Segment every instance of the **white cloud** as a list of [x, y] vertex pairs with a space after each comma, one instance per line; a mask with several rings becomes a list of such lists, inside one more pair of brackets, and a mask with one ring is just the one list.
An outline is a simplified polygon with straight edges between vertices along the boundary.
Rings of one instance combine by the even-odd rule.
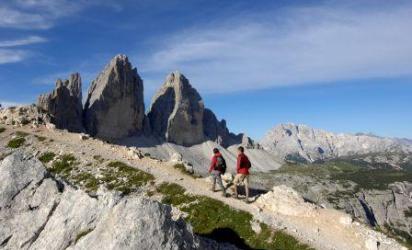
[[29, 56], [29, 53], [25, 51], [21, 50], [16, 50], [0, 49], [0, 64], [13, 63], [15, 63], [23, 60]]
[[340, 6], [325, 6], [287, 9], [269, 13], [259, 13], [259, 16], [240, 16], [226, 22], [214, 23], [206, 27], [198, 27], [180, 32], [161, 39], [163, 41], [140, 68], [143, 74], [157, 75], [177, 69], [183, 71], [195, 86], [205, 92], [223, 92], [291, 85], [367, 78], [408, 76], [412, 75], [412, 37], [411, 33], [412, 21], [412, 5], [397, 5], [384, 7], [380, 8], [351, 8]]
[[25, 38], [13, 40], [0, 41], [0, 48], [8, 47], [12, 47], [28, 45], [38, 43], [42, 43], [47, 41], [48, 40], [44, 38], [39, 36], [30, 36]]
[[47, 19], [47, 18], [39, 14], [33, 13], [28, 13], [7, 7], [0, 6], [0, 27], [13, 28], [37, 29], [45, 29], [50, 27], [51, 23]]
[[32, 29], [48, 29], [54, 26], [57, 20], [66, 17], [72, 16], [92, 6], [105, 6], [117, 11], [121, 11], [122, 7], [116, 0], [108, 0], [103, 2], [98, 0], [3, 0], [0, 4], [0, 27], [7, 28]]

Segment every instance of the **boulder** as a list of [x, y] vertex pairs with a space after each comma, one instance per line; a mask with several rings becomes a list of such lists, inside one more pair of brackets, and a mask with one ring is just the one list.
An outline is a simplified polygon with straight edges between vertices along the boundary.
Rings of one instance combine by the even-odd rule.
[[56, 128], [61, 129], [66, 129], [71, 132], [79, 132], [83, 131], [82, 120], [82, 109], [83, 111], [82, 101], [81, 78], [79, 73], [75, 73], [70, 75], [69, 79], [64, 81], [60, 79], [57, 79], [55, 89], [51, 93], [40, 95], [37, 102], [37, 107], [42, 111], [49, 115], [51, 123], [55, 124]]
[[161, 88], [154, 97], [148, 115], [150, 123], [152, 129], [152, 133], [168, 141], [181, 145], [188, 146], [200, 143], [204, 141], [203, 122], [204, 104], [198, 92], [190, 84], [187, 78], [181, 73], [176, 71], [170, 74]]
[[84, 124], [88, 133], [92, 136], [108, 140], [117, 139], [140, 133], [143, 131], [145, 114], [143, 91], [143, 82], [137, 72], [137, 68], [133, 68], [126, 55], [116, 55], [110, 62], [94, 81], [93, 81], [89, 90], [84, 112]]
[[94, 197], [59, 180], [50, 175], [39, 161], [18, 152], [3, 160], [0, 165], [0, 248], [5, 249], [222, 249], [218, 243], [211, 240], [206, 240], [195, 235], [190, 227], [181, 219], [173, 220], [171, 207], [149, 199], [141, 195], [122, 196], [118, 193], [99, 191]]

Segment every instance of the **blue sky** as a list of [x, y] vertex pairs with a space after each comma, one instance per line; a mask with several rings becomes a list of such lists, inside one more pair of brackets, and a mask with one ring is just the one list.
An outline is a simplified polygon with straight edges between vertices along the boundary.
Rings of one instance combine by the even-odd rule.
[[268, 129], [282, 122], [302, 123], [337, 132], [371, 132], [377, 135], [412, 138], [412, 3], [408, 1], [254, 1], [228, 0], [224, 1], [202, 0], [185, 1], [113, 0], [1, 0], [0, 8], [0, 102], [7, 105], [34, 102], [38, 94], [49, 91], [57, 78], [66, 78], [71, 72], [80, 72], [83, 78], [84, 92], [111, 57], [120, 53], [128, 55], [144, 81], [146, 106], [149, 106], [151, 97], [170, 71], [181, 70], [202, 95], [207, 106], [213, 109], [219, 118], [226, 118], [231, 131], [245, 132], [255, 138], [261, 138]]

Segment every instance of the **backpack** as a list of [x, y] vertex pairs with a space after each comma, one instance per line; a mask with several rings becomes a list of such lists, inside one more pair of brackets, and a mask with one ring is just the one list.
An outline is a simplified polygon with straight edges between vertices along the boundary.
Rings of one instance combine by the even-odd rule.
[[252, 166], [250, 161], [246, 155], [245, 158], [247, 162], [246, 163], [246, 167], [244, 168], [250, 169], [251, 167]]
[[249, 159], [247, 159], [247, 164], [248, 162], [247, 167], [249, 170], [252, 166], [252, 165]]
[[223, 174], [225, 174], [227, 168], [225, 160], [222, 156], [218, 156], [217, 159], [215, 169], [216, 170], [220, 171]]

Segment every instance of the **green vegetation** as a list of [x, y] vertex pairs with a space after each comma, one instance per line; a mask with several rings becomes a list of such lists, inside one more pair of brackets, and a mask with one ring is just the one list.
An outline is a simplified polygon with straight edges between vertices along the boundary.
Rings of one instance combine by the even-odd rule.
[[76, 159], [73, 155], [69, 154], [65, 154], [61, 156], [60, 156], [58, 160], [53, 163], [51, 168], [50, 169], [50, 170], [52, 173], [61, 175], [64, 177], [69, 177], [71, 170], [73, 170], [74, 165], [76, 165]]
[[41, 162], [46, 163], [48, 163], [54, 159], [55, 155], [55, 153], [51, 152], [45, 152], [38, 158]]
[[45, 152], [38, 158], [41, 162], [46, 163], [48, 163], [53, 160], [56, 155], [54, 154], [56, 153], [50, 152]]
[[3, 133], [6, 129], [4, 127], [0, 127], [0, 133]]
[[82, 185], [86, 188], [87, 191], [91, 192], [95, 192], [98, 190], [99, 186], [99, 181], [95, 176], [90, 173], [86, 172], [82, 172], [78, 174], [72, 177], [72, 178], [75, 183], [75, 184]]
[[189, 170], [188, 172], [184, 164], [180, 163], [176, 164], [173, 167], [178, 170], [182, 173], [186, 175], [193, 176], [191, 172], [190, 174]]
[[15, 148], [20, 148], [25, 142], [25, 138], [21, 137], [17, 137], [17, 138], [12, 139], [8, 142], [7, 147], [17, 149]]
[[194, 232], [201, 235], [207, 235], [218, 229], [229, 229], [236, 233], [250, 247], [258, 249], [281, 249], [285, 250], [292, 249], [310, 249], [308, 246], [301, 244], [293, 237], [281, 231], [275, 231], [265, 224], [260, 223], [261, 233], [255, 233], [252, 229], [251, 224], [253, 219], [252, 215], [246, 212], [233, 209], [222, 202], [203, 196], [197, 196], [186, 194], [184, 188], [176, 184], [163, 183], [156, 190], [164, 195], [162, 202], [176, 206], [184, 212], [189, 213], [186, 219], [193, 227]]
[[337, 160], [335, 161], [329, 161], [324, 163], [308, 164], [288, 164], [277, 170], [271, 172], [274, 174], [284, 174], [303, 175], [310, 176], [316, 179], [329, 179], [339, 181], [351, 181], [357, 184], [358, 188], [367, 189], [386, 189], [389, 184], [399, 181], [407, 181], [412, 179], [412, 172], [387, 168], [369, 169], [344, 160]]
[[92, 229], [87, 229], [83, 231], [81, 231], [81, 232], [77, 234], [75, 241], [76, 244], [80, 239], [88, 234], [94, 230]]
[[110, 162], [104, 170], [102, 180], [106, 185], [109, 190], [116, 190], [121, 192], [125, 194], [129, 194], [129, 193], [137, 188], [146, 184], [150, 181], [154, 179], [153, 175], [147, 173], [127, 165], [124, 163], [117, 161], [113, 161], [115, 162]]

